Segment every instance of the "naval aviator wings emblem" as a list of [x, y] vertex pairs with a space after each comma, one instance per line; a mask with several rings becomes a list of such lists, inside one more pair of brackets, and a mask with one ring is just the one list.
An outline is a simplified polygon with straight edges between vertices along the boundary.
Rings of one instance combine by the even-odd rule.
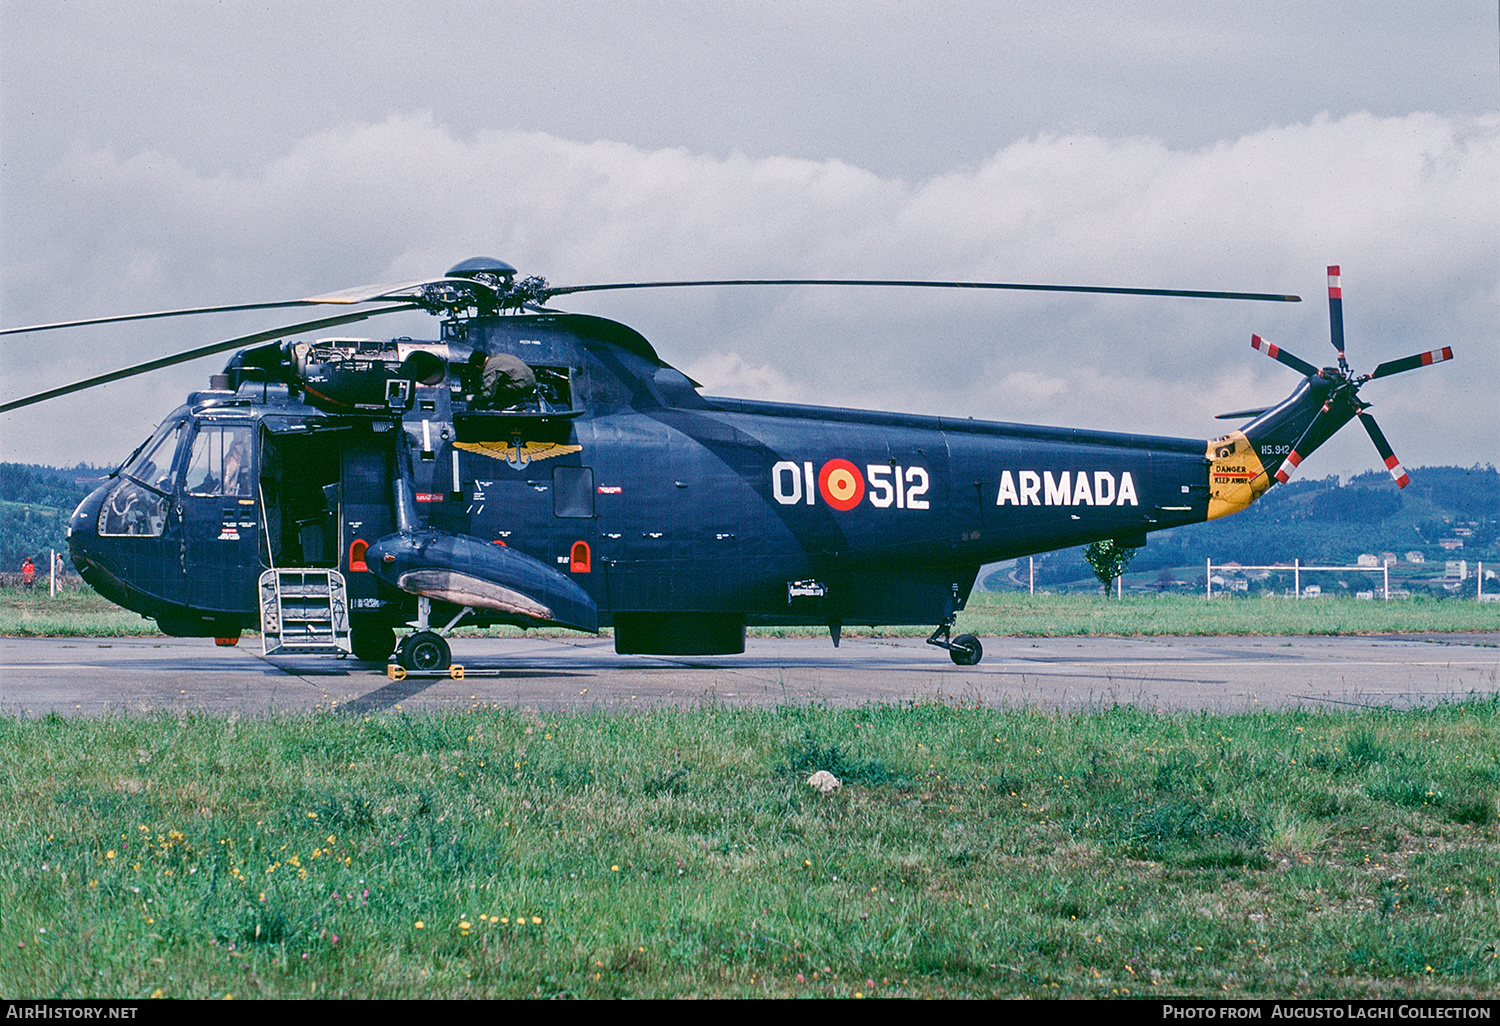
[[457, 442], [455, 447], [503, 461], [515, 469], [524, 469], [530, 462], [581, 451], [582, 445], [539, 441], [524, 442], [519, 436], [514, 436], [508, 444], [495, 441], [467, 442]]

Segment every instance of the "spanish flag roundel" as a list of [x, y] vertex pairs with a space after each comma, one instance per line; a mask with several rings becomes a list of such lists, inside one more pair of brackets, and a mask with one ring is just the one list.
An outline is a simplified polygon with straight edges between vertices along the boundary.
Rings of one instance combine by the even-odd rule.
[[824, 464], [820, 471], [818, 480], [820, 492], [825, 502], [837, 510], [847, 511], [859, 504], [865, 493], [865, 481], [855, 465], [844, 459], [833, 459]]

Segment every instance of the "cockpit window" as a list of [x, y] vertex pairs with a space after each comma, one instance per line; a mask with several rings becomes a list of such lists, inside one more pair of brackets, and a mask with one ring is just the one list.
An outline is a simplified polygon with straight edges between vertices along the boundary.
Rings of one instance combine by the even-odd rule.
[[173, 485], [172, 470], [179, 440], [183, 432], [183, 421], [175, 421], [161, 426], [154, 435], [139, 447], [119, 470], [120, 480], [110, 492], [100, 509], [97, 530], [101, 536], [123, 536], [154, 537], [162, 535]]
[[205, 425], [200, 428], [193, 441], [191, 456], [185, 473], [186, 491], [193, 495], [246, 497], [250, 495], [250, 461], [252, 430], [249, 425]]
[[163, 425], [156, 433], [121, 469], [121, 473], [142, 484], [168, 492], [171, 487], [171, 470], [183, 424], [178, 421]]

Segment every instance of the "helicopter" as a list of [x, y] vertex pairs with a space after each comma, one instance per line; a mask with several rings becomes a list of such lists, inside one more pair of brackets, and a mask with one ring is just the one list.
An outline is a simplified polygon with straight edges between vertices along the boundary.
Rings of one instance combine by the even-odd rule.
[[[983, 658], [979, 638], [952, 632], [983, 564], [1106, 539], [1139, 548], [1151, 532], [1226, 516], [1246, 508], [1353, 418], [1360, 421], [1399, 488], [1409, 480], [1359, 392], [1369, 381], [1453, 358], [1451, 346], [1383, 363], [1357, 375], [1345, 359], [1340, 268], [1328, 267], [1330, 326], [1337, 364], [1321, 368], [1254, 334], [1251, 346], [1302, 376], [1278, 405], [1219, 415], [1245, 424], [1213, 438], [1176, 438], [706, 396], [634, 329], [610, 319], [554, 309], [554, 298], [588, 291], [721, 286], [853, 286], [991, 289], [1297, 302], [1297, 295], [1017, 283], [804, 279], [631, 282], [557, 287], [491, 257], [462, 261], [438, 278], [359, 288], [290, 301], [173, 310], [4, 329], [9, 334], [215, 312], [329, 305], [361, 308], [228, 339], [0, 404], [0, 413], [189, 360], [234, 350], [226, 366], [171, 414], [70, 517], [70, 557], [85, 581], [110, 600], [154, 620], [166, 635], [234, 640], [255, 627], [284, 650], [329, 652], [431, 673], [451, 668], [450, 634], [458, 625], [612, 629], [618, 653], [699, 655], [743, 653], [747, 625], [826, 626], [836, 647], [843, 626], [936, 625], [928, 641], [965, 667]], [[439, 338], [427, 341], [318, 334], [386, 313], [414, 310], [439, 317]]]

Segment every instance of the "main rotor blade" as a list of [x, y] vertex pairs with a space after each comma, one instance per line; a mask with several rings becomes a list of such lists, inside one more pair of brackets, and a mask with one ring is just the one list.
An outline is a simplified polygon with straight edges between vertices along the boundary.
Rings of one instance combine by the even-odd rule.
[[29, 396], [0, 405], [1, 413], [104, 384], [234, 349], [277, 339], [304, 331], [313, 331], [363, 320], [382, 314], [419, 308], [413, 305], [407, 304], [313, 320], [225, 340], [86, 379]]
[[1453, 359], [1454, 354], [1451, 346], [1440, 349], [1382, 363], [1376, 367], [1370, 378], [1374, 379], [1399, 373], [1419, 367]]
[[361, 286], [300, 299], [276, 302], [237, 304], [178, 309], [126, 315], [118, 315], [0, 329], [0, 335], [7, 335], [92, 325], [203, 314], [285, 308], [318, 305], [352, 305], [381, 301], [395, 302], [421, 288], [437, 285], [453, 286], [473, 290], [487, 287], [470, 279], [446, 278], [407, 281]]
[[455, 287], [472, 291], [493, 291], [488, 285], [470, 278], [460, 277], [442, 277], [429, 279], [360, 286], [306, 298], [298, 302], [306, 304], [325, 304], [350, 305], [378, 301], [393, 301], [412, 298], [412, 293], [433, 286]]
[[118, 315], [0, 329], [0, 335], [16, 334], [109, 323], [174, 317], [200, 314], [283, 308], [306, 305], [309, 300], [295, 300], [269, 303], [238, 304], [208, 307], [190, 308], [126, 315]]
[[916, 288], [977, 289], [1200, 298], [1247, 300], [1275, 302], [1300, 302], [1300, 296], [1290, 295], [1213, 291], [983, 282], [900, 280], [833, 279], [734, 279], [718, 280], [636, 282], [555, 287], [547, 286], [547, 297], [593, 291], [659, 288], [726, 286], [866, 286]]
[[1384, 463], [1399, 488], [1403, 489], [1409, 484], [1410, 480], [1381, 430], [1372, 416], [1360, 410], [1357, 415], [1372, 440]]
[[1281, 363], [1297, 371], [1305, 376], [1313, 376], [1319, 373], [1318, 368], [1273, 344], [1256, 334], [1252, 334], [1251, 346], [1258, 351], [1262, 352]]

